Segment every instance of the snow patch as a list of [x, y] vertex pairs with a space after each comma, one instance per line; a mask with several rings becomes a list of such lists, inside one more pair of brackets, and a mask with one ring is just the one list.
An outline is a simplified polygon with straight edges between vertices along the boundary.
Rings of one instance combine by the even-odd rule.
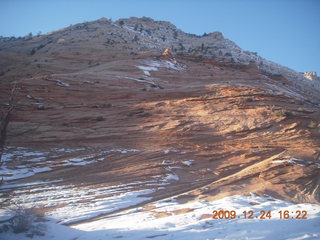
[[12, 169], [11, 169], [5, 166], [4, 166], [2, 167], [1, 168], [1, 172], [0, 176], [2, 177], [4, 181], [8, 181], [13, 180], [25, 178], [35, 175], [35, 174], [52, 170], [53, 169], [48, 167], [28, 168], [25, 166], [19, 166], [22, 168]]
[[[318, 223], [320, 219], [320, 206], [313, 204], [297, 204], [268, 197], [248, 196], [239, 195], [225, 198], [215, 201], [208, 202], [204, 201], [196, 201], [184, 204], [180, 204], [173, 198], [162, 200], [152, 204], [157, 208], [150, 211], [144, 211], [140, 208], [107, 218], [92, 222], [77, 225], [73, 228], [89, 233], [87, 237], [99, 238], [101, 236], [107, 236], [111, 239], [117, 239], [117, 238], [134, 240], [150, 238], [154, 238], [162, 240], [175, 239], [179, 240], [190, 239], [224, 239], [228, 240], [239, 239], [272, 239], [276, 240], [285, 239], [302, 239], [308, 235], [308, 239], [318, 239], [320, 236], [320, 232], [318, 228]], [[308, 214], [308, 220], [298, 219], [279, 219], [279, 211], [285, 211], [293, 212], [305, 210]], [[212, 219], [212, 210], [234, 210], [240, 218], [230, 219]], [[260, 211], [271, 211], [272, 218], [263, 220], [255, 217], [261, 215]], [[250, 211], [254, 211], [254, 219], [243, 219], [243, 211]], [[163, 212], [168, 213], [168, 216], [159, 218], [154, 214], [158, 212]], [[174, 214], [175, 210], [191, 209], [182, 214]], [[258, 203], [255, 205], [249, 204], [253, 202]], [[78, 239], [88, 239], [85, 237]]]
[[6, 189], [7, 189], [24, 188], [33, 186], [44, 185], [55, 183], [61, 182], [63, 180], [54, 180], [50, 181], [39, 181], [27, 183], [15, 184], [7, 184], [4, 186], [5, 185], [0, 186], [0, 190], [1, 192]]
[[[113, 149], [105, 151], [102, 151], [96, 154], [84, 155], [82, 152], [87, 149], [83, 148], [72, 149], [60, 148], [53, 148], [48, 152], [33, 151], [32, 149], [18, 147], [18, 148], [13, 147], [9, 146], [11, 147], [6, 147], [2, 157], [3, 164], [0, 168], [0, 178], [2, 177], [5, 182], [29, 177], [39, 173], [53, 170], [55, 168], [63, 166], [83, 166], [105, 160], [104, 154], [113, 153], [127, 154], [131, 152], [137, 152], [140, 150], [134, 149]], [[79, 152], [78, 157], [74, 157], [74, 153], [76, 153]]]
[[182, 64], [175, 61], [176, 60], [172, 61], [166, 60], [163, 60], [159, 61], [146, 61], [145, 64], [151, 67], [160, 68], [165, 68], [174, 70], [179, 71], [183, 70], [187, 67], [186, 66]]
[[312, 161], [307, 161], [295, 158], [291, 156], [285, 156], [283, 157], [282, 157], [272, 161], [272, 163], [279, 164], [286, 164], [288, 163], [298, 165], [304, 167], [308, 166], [309, 165], [315, 164], [318, 168], [320, 168], [320, 164]]
[[146, 71], [158, 71], [158, 68], [154, 67], [140, 66], [136, 66], [138, 69]]
[[157, 71], [159, 70], [155, 67], [141, 66], [136, 66], [137, 68], [143, 71], [144, 75], [148, 76], [149, 77], [151, 76], [150, 71]]
[[185, 161], [184, 161], [181, 163], [189, 167], [192, 165], [193, 165], [194, 160], [187, 160]]
[[164, 181], [178, 181], [179, 180], [179, 176], [175, 174], [171, 174], [173, 173], [169, 174], [164, 178]]
[[[64, 224], [69, 223], [76, 221], [84, 220], [104, 214], [110, 213], [120, 209], [135, 205], [142, 202], [151, 199], [147, 197], [141, 197], [141, 195], [152, 193], [152, 190], [142, 190], [140, 191], [131, 191], [113, 196], [105, 198], [97, 199], [93, 199], [89, 202], [85, 203], [80, 203], [80, 201], [75, 203], [71, 203], [61, 208], [59, 208], [47, 214], [47, 216], [55, 219], [59, 219], [60, 223]], [[98, 194], [104, 195], [103, 192]]]
[[112, 150], [107, 150], [100, 152], [104, 154], [109, 153], [117, 153], [126, 154], [132, 152], [130, 153], [140, 152], [140, 150], [136, 149], [110, 149]]
[[54, 79], [46, 79], [46, 80], [55, 82], [58, 86], [65, 87], [70, 87], [70, 84], [64, 82], [60, 80]]
[[120, 209], [135, 205], [151, 198], [141, 196], [147, 194], [154, 192], [152, 189], [138, 190], [134, 190], [134, 188], [145, 182], [135, 182], [130, 184], [116, 186], [91, 189], [87, 187], [75, 187], [74, 185], [54, 186], [56, 185], [39, 186], [39, 184], [32, 184], [28, 185], [28, 188], [22, 188], [13, 190], [13, 197], [11, 199], [12, 204], [16, 204], [25, 208], [33, 208], [37, 203], [37, 207], [52, 207], [56, 209], [46, 214], [46, 216], [53, 218], [62, 223], [70, 223], [76, 221], [88, 219], [99, 215], [113, 212]]
[[182, 152], [179, 150], [164, 150], [164, 154], [175, 153]]

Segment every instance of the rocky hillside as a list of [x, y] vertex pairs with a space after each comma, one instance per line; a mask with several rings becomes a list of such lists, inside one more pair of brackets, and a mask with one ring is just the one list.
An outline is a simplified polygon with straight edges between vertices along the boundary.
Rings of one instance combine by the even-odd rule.
[[[5, 206], [15, 203], [32, 210], [38, 215], [44, 215], [66, 225], [73, 225], [113, 216], [133, 209], [152, 212], [157, 219], [194, 211], [193, 207], [179, 212], [158, 211], [156, 201], [172, 197], [180, 204], [198, 201], [205, 204], [227, 196], [254, 193], [262, 197], [269, 196], [286, 200], [319, 204], [320, 198], [320, 131], [319, 90], [301, 74], [261, 58], [254, 53], [244, 51], [220, 33], [216, 32], [201, 36], [184, 33], [168, 22], [160, 22], [147, 18], [129, 18], [114, 22], [105, 19], [74, 25], [48, 34], [0, 42], [0, 95], [2, 114], [12, 105], [14, 109], [11, 113], [0, 173], [4, 180], [1, 190], [1, 197]], [[13, 101], [9, 101], [13, 83], [17, 83]], [[210, 216], [204, 214], [196, 221], [203, 221]], [[131, 201], [124, 201], [126, 195]], [[271, 197], [264, 201], [273, 201]]]
[[[143, 51], [161, 51], [168, 47], [176, 56], [188, 56], [213, 59], [218, 62], [226, 64], [244, 66], [251, 64], [255, 65], [264, 74], [270, 77], [280, 75], [293, 82], [294, 85], [302, 91], [317, 95], [317, 92], [312, 89], [317, 88], [319, 91], [319, 84], [311, 81], [302, 74], [262, 58], [256, 53], [243, 50], [231, 41], [223, 37], [222, 33], [218, 32], [214, 32], [200, 36], [183, 32], [170, 23], [162, 21], [155, 21], [149, 18], [138, 18], [120, 19], [114, 22], [105, 18], [100, 19], [96, 21], [83, 23], [72, 26], [47, 34], [33, 37], [29, 35], [24, 38], [5, 38], [4, 42], [11, 42], [3, 45], [0, 50], [14, 48], [18, 45], [24, 48], [20, 50], [27, 55], [35, 55], [32, 59], [37, 60], [36, 56], [47, 55], [46, 64], [62, 51], [67, 51], [69, 56], [80, 54], [85, 55], [77, 58], [87, 59], [88, 63], [98, 64], [99, 56], [98, 52], [103, 52], [110, 48], [132, 54]], [[83, 52], [84, 46], [91, 50], [89, 54]], [[4, 74], [9, 70], [4, 68], [0, 74]], [[2, 59], [2, 65], [6, 66], [5, 59]]]

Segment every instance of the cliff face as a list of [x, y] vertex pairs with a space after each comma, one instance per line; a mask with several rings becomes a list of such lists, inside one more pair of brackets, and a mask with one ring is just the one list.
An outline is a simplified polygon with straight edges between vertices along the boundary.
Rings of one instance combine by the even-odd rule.
[[[204, 36], [197, 36], [184, 33], [169, 23], [156, 21], [146, 18], [129, 18], [113, 22], [106, 19], [76, 25], [45, 35], [0, 43], [1, 88], [0, 89], [1, 108], [6, 110], [12, 81], [17, 83], [15, 98], [15, 109], [10, 120], [7, 137], [7, 144], [1, 168], [7, 189], [17, 202], [23, 202], [22, 192], [8, 184], [26, 184], [45, 180], [53, 182], [59, 180], [59, 186], [67, 185], [73, 191], [120, 186], [131, 186], [120, 191], [148, 190], [148, 201], [174, 196], [207, 201], [229, 195], [249, 193], [267, 194], [292, 201], [319, 203], [319, 171], [320, 133], [319, 92], [302, 75], [263, 59], [253, 53], [243, 51], [220, 33], [215, 32]], [[67, 205], [61, 200], [52, 203], [49, 207], [39, 204], [38, 210], [49, 214]], [[75, 207], [95, 200], [78, 198], [74, 201]], [[31, 205], [34, 194], [31, 184], [27, 202]], [[95, 198], [103, 198], [102, 192], [97, 191]]]

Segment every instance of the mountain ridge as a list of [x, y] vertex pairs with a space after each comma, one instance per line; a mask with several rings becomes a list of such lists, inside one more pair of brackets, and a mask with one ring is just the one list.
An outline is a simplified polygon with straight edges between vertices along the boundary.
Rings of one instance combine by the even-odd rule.
[[[108, 48], [117, 46], [121, 50], [130, 51], [131, 54], [148, 50], [161, 52], [168, 47], [176, 56], [188, 56], [212, 59], [222, 64], [239, 65], [247, 66], [253, 63], [264, 74], [268, 76], [273, 76], [281, 75], [291, 81], [302, 91], [308, 91], [314, 96], [318, 95], [320, 87], [320, 81], [311, 81], [302, 74], [273, 62], [260, 57], [257, 53], [243, 50], [233, 42], [226, 38], [219, 32], [213, 32], [200, 36], [183, 32], [170, 22], [158, 21], [145, 17], [139, 18], [133, 17], [131, 18], [124, 18], [114, 21], [104, 18], [94, 21], [76, 24], [62, 29], [45, 34], [33, 37], [28, 36], [25, 40], [19, 39], [13, 42], [21, 45], [21, 41], [35, 41], [40, 43], [38, 45], [29, 48], [29, 55], [40, 53], [42, 48], [48, 48], [49, 44], [62, 45], [69, 45], [69, 48], [75, 48], [82, 41], [87, 41], [92, 42], [90, 45], [98, 50], [103, 50], [99, 45]], [[77, 40], [75, 35], [79, 35]], [[6, 48], [1, 45], [1, 49]], [[84, 36], [82, 40], [80, 36]]]

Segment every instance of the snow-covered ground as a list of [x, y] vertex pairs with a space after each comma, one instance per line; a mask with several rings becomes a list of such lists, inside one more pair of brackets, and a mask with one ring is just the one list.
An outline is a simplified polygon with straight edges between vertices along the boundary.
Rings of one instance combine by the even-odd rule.
[[[0, 187], [0, 201], [5, 200], [5, 193], [11, 189], [10, 200], [10, 205], [20, 206], [25, 209], [40, 208], [50, 208], [54, 209], [46, 214], [47, 217], [54, 218], [57, 222], [65, 224], [92, 218], [102, 214], [107, 214], [129, 207], [133, 207], [138, 204], [151, 199], [150, 197], [144, 196], [161, 189], [170, 182], [179, 180], [179, 177], [173, 173], [168, 173], [170, 174], [155, 176], [152, 180], [143, 182], [135, 182], [116, 186], [104, 187], [79, 187], [72, 185], [57, 185], [62, 181], [58, 180], [47, 182], [37, 182], [25, 184], [7, 184]], [[138, 190], [142, 188], [146, 189]]]
[[[206, 239], [268, 239], [278, 240], [286, 239], [290, 240], [315, 239], [320, 239], [320, 209], [319, 205], [309, 204], [297, 204], [272, 198], [267, 196], [261, 197], [253, 195], [247, 196], [242, 195], [229, 197], [218, 200], [209, 202], [203, 201], [197, 201], [186, 203], [180, 203], [174, 198], [170, 198], [152, 203], [150, 210], [140, 207], [121, 212], [105, 218], [68, 227], [56, 224], [54, 219], [50, 218], [38, 228], [42, 229], [44, 236], [34, 236], [33, 239], [75, 239], [79, 240], [104, 239], [128, 239], [132, 240], [151, 239], [159, 239], [164, 240], [168, 239], [187, 240], [195, 239], [199, 240]], [[236, 215], [235, 219], [212, 219], [212, 212], [215, 210], [222, 210], [235, 211]], [[15, 240], [30, 239], [25, 237], [25, 233], [17, 234], [8, 231], [2, 234], [2, 239]], [[130, 202], [131, 196], [119, 196], [114, 198], [114, 201], [123, 202], [125, 198]], [[279, 211], [288, 211], [289, 219], [280, 219], [280, 215]], [[260, 211], [271, 212], [270, 218], [260, 219], [261, 215]], [[307, 211], [306, 219], [294, 219], [299, 215], [297, 213]], [[248, 216], [249, 211], [253, 211], [252, 219], [245, 219], [243, 211], [246, 211]], [[84, 209], [82, 214], [86, 215], [86, 209]], [[80, 215], [82, 213], [81, 209], [78, 209]], [[71, 206], [69, 212], [73, 211]]]
[[[153, 189], [139, 190], [134, 189], [143, 183], [135, 182], [130, 184], [108, 187], [93, 188], [85, 187], [77, 187], [73, 185], [65, 185], [61, 186], [53, 184], [43, 185], [31, 185], [16, 189], [11, 193], [11, 205], [15, 205], [23, 207], [24, 209], [39, 208], [51, 208], [55, 209], [45, 215], [53, 218], [60, 223], [69, 223], [95, 217], [101, 214], [112, 213], [110, 212], [132, 206], [151, 198], [141, 196], [153, 192]], [[150, 182], [156, 185], [155, 182]], [[35, 207], [35, 202], [37, 203]]]
[[85, 153], [85, 148], [70, 149], [62, 148], [54, 148], [49, 151], [35, 151], [31, 149], [22, 147], [14, 147], [10, 146], [5, 148], [2, 158], [3, 163], [0, 168], [0, 176], [5, 182], [29, 177], [42, 172], [52, 171], [55, 168], [66, 166], [82, 166], [106, 160], [105, 155], [109, 153], [114, 153], [125, 154], [140, 151], [135, 149], [120, 149], [102, 150], [97, 154], [89, 154]]
[[[51, 167], [46, 167], [46, 171], [53, 171], [57, 167], [82, 166], [99, 161], [108, 161], [108, 154], [126, 154], [140, 152], [136, 149], [119, 149], [99, 150], [97, 154], [84, 154], [85, 149], [51, 149], [51, 154], [26, 148], [20, 148], [8, 147], [4, 154], [4, 163], [0, 170], [0, 176], [4, 176], [4, 181], [0, 188], [0, 202], [4, 201], [7, 197], [6, 193], [10, 191], [10, 205], [19, 206], [24, 209], [41, 208], [49, 208], [54, 209], [46, 213], [46, 217], [51, 217], [61, 223], [69, 223], [95, 217], [101, 214], [108, 214], [114, 211], [134, 206], [142, 202], [150, 199], [150, 197], [142, 196], [162, 189], [171, 182], [179, 180], [178, 176], [171, 170], [166, 174], [155, 176], [149, 181], [139, 182], [133, 182], [116, 186], [96, 186], [90, 187], [59, 184], [63, 181], [59, 179], [48, 181], [21, 183], [17, 184], [14, 180], [25, 178], [44, 171], [45, 165]], [[79, 158], [73, 155], [78, 153]]]
[[[165, 174], [154, 176], [151, 180], [142, 182], [133, 182], [116, 186], [107, 186], [103, 185], [87, 186], [64, 185], [61, 179], [46, 181], [15, 183], [14, 179], [27, 177], [29, 173], [35, 174], [47, 165], [60, 166], [79, 166], [91, 163], [95, 161], [104, 161], [109, 153], [125, 154], [139, 152], [137, 149], [119, 149], [99, 150], [97, 155], [87, 154], [87, 149], [51, 149], [47, 152], [34, 151], [30, 149], [8, 147], [4, 155], [4, 163], [1, 169], [6, 181], [0, 188], [0, 202], [4, 202], [7, 198], [6, 192], [10, 191], [9, 206], [0, 208], [0, 239], [15, 240], [30, 239], [53, 239], [80, 240], [103, 239], [158, 239], [162, 240], [173, 239], [198, 239], [280, 239], [300, 240], [305, 239], [320, 239], [320, 206], [313, 204], [297, 204], [273, 198], [269, 196], [245, 195], [233, 196], [214, 201], [199, 200], [190, 202], [179, 202], [183, 197], [173, 197], [157, 201], [153, 201], [151, 194], [159, 190], [165, 190], [166, 185], [180, 180], [174, 170], [178, 168], [192, 166], [197, 161], [185, 159], [182, 163], [170, 159], [170, 154], [186, 154], [179, 150], [165, 150], [161, 152], [169, 158], [162, 162], [162, 167], [167, 170]], [[18, 209], [45, 209], [44, 217], [40, 222], [32, 220], [33, 224], [28, 232], [20, 233], [13, 233], [11, 227], [6, 229], [2, 226], [13, 226], [7, 220], [16, 213]], [[302, 160], [296, 159], [289, 156], [273, 160], [273, 164], [302, 164]], [[218, 217], [213, 219], [213, 211], [230, 211], [235, 214], [234, 218]], [[9, 176], [5, 171], [10, 168], [14, 173]], [[270, 214], [261, 219], [263, 211]], [[250, 211], [254, 212], [249, 220]], [[25, 176], [21, 171], [27, 172]], [[61, 224], [70, 224], [66, 226]]]

